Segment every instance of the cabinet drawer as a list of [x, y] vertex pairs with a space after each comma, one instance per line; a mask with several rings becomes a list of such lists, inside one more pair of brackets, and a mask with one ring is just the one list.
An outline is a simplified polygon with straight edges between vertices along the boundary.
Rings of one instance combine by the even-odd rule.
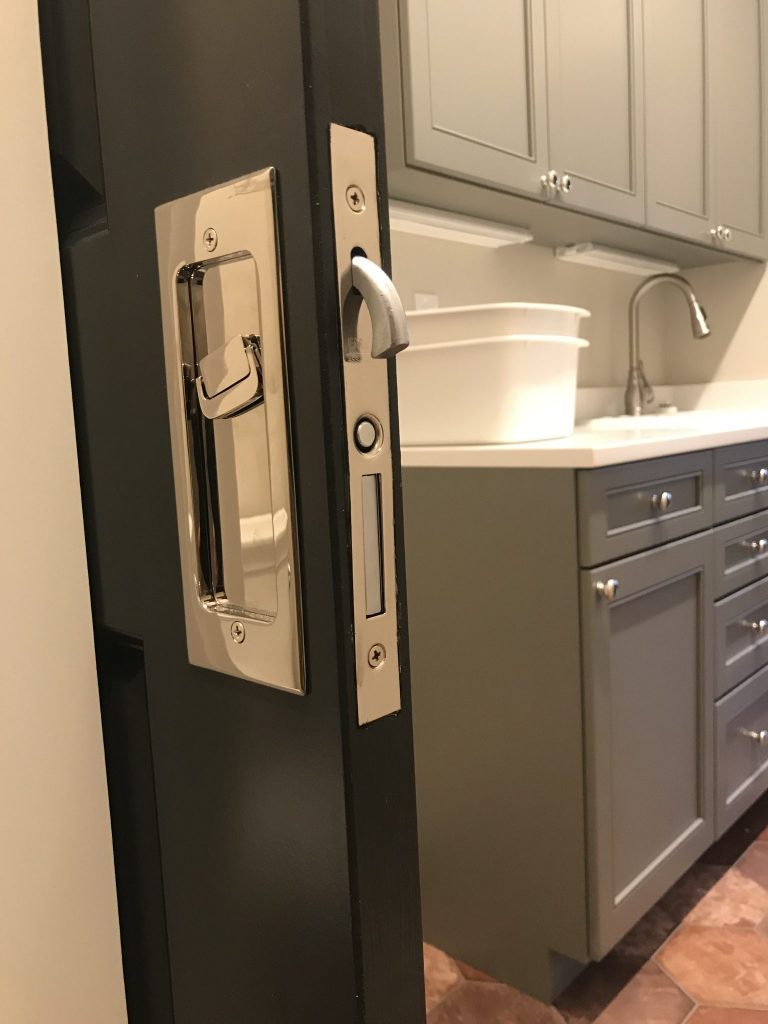
[[768, 510], [716, 528], [714, 532], [714, 574], [715, 596], [719, 598], [768, 575]]
[[712, 461], [710, 452], [698, 452], [680, 456], [580, 472], [578, 476], [580, 560], [583, 566], [592, 566], [706, 529], [712, 524]]
[[717, 703], [715, 711], [716, 773], [716, 828], [718, 837], [733, 824], [738, 818], [768, 786], [768, 666], [750, 678]]
[[715, 450], [714, 456], [714, 509], [716, 522], [722, 522], [759, 511], [768, 507], [768, 440]]
[[715, 683], [716, 697], [722, 696], [743, 680], [768, 663], [768, 578], [743, 589], [715, 603]]

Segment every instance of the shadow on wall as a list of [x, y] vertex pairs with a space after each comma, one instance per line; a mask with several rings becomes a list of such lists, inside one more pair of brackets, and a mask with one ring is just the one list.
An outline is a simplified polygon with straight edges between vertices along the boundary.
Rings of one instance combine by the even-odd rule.
[[765, 264], [748, 261], [740, 261], [684, 271], [707, 313], [712, 333], [708, 338], [699, 341], [692, 338], [685, 303], [669, 289], [664, 296], [662, 373], [657, 380], [670, 384], [704, 383], [717, 380], [768, 379], [768, 277]]

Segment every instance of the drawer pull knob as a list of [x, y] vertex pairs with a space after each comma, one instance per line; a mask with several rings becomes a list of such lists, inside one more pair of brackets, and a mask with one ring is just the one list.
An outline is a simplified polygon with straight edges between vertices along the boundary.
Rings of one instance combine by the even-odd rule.
[[750, 474], [752, 482], [758, 486], [764, 486], [768, 485], [768, 468], [762, 467], [754, 470]]
[[744, 620], [742, 624], [754, 634], [761, 636], [768, 632], [768, 619], [761, 618], [758, 620]]
[[652, 495], [651, 502], [653, 509], [665, 514], [670, 508], [673, 501], [673, 496], [671, 492], [666, 490], [659, 493], [655, 493]]
[[764, 538], [761, 538], [749, 541], [743, 541], [742, 544], [745, 548], [749, 549], [754, 555], [762, 556], [768, 553], [768, 539]]
[[[600, 581], [596, 583], [595, 588], [598, 595], [608, 601], [613, 601], [617, 595], [619, 587], [619, 580], [612, 578], [605, 581]], [[765, 626], [768, 628], [768, 621]]]
[[742, 730], [742, 734], [746, 737], [756, 742], [761, 746], [768, 746], [768, 729], [763, 729], [758, 731], [754, 730], [748, 730]]

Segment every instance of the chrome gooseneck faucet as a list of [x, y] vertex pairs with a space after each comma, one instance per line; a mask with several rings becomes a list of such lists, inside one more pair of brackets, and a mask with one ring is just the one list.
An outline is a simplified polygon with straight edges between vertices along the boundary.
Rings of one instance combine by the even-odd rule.
[[644, 295], [658, 285], [666, 283], [677, 287], [683, 294], [688, 304], [691, 320], [692, 334], [697, 338], [704, 338], [710, 334], [710, 329], [704, 309], [698, 301], [689, 282], [683, 277], [677, 274], [663, 273], [650, 277], [640, 284], [632, 296], [629, 307], [629, 371], [625, 396], [625, 410], [628, 415], [639, 416], [643, 414], [645, 405], [654, 401], [654, 393], [646, 377], [640, 354], [639, 333], [639, 303]]

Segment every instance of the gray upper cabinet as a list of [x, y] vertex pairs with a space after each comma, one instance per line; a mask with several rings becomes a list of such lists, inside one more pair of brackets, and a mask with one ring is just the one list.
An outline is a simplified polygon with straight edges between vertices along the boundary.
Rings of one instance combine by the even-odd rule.
[[403, 90], [407, 160], [413, 165], [445, 172], [489, 185], [540, 194], [542, 174], [547, 170], [544, 26], [544, 0], [476, 0], [470, 5], [439, 0], [409, 0], [401, 5], [401, 27], [403, 43]]
[[766, 176], [766, 71], [765, 64], [768, 10], [767, 0], [708, 0], [709, 29], [708, 33], [711, 91], [713, 213], [716, 227], [721, 226], [727, 235], [721, 244], [734, 251], [760, 257], [768, 255], [765, 202], [768, 183]]
[[710, 537], [700, 535], [582, 573], [582, 606], [587, 764], [589, 861], [591, 902], [591, 956], [601, 958], [712, 841], [714, 835], [712, 785], [712, 657], [710, 646], [712, 606]]
[[570, 191], [561, 191], [558, 198], [564, 203], [616, 219], [641, 223], [645, 220], [643, 140], [642, 17], [640, 0], [546, 0], [547, 84], [550, 165], [570, 181]]
[[710, 241], [709, 231], [713, 225], [710, 153], [710, 131], [707, 100], [707, 0], [644, 0], [645, 61], [644, 68], [646, 119], [647, 187], [647, 218], [649, 226], [706, 242]]
[[765, 213], [766, 168], [765, 147], [765, 0], [646, 0], [644, 6], [647, 181], [647, 219], [650, 226], [731, 251], [763, 258], [767, 254]]

